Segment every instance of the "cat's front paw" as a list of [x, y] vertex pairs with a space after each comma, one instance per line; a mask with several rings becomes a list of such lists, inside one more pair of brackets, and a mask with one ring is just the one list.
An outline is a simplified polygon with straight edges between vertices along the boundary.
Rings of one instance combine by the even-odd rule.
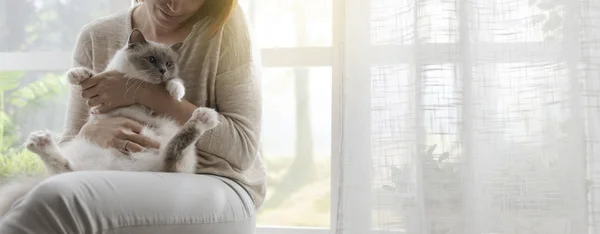
[[91, 77], [95, 74], [90, 70], [86, 68], [82, 67], [71, 68], [67, 73], [67, 77], [69, 82], [73, 85], [79, 85], [82, 81]]
[[181, 101], [185, 94], [185, 88], [183, 84], [179, 80], [175, 79], [174, 80], [168, 81], [166, 85], [166, 87], [170, 95], [178, 101]]
[[36, 131], [31, 133], [30, 134], [25, 142], [25, 146], [31, 151], [35, 153], [39, 153], [44, 152], [50, 147], [54, 144], [52, 136], [50, 132], [46, 131]]
[[218, 115], [218, 114], [214, 109], [202, 107], [200, 107], [195, 110], [194, 111], [192, 116], [191, 119], [195, 121], [198, 126], [199, 126], [205, 130], [209, 130], [215, 127], [219, 124]]

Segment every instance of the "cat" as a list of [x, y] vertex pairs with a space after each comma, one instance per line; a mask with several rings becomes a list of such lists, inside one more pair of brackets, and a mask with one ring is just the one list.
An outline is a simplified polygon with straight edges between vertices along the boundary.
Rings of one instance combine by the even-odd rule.
[[[160, 148], [156, 150], [148, 149], [138, 152], [127, 153], [117, 149], [100, 147], [82, 136], [77, 136], [59, 147], [48, 131], [35, 131], [30, 134], [24, 144], [27, 149], [38, 155], [49, 173], [41, 177], [13, 181], [0, 188], [0, 218], [19, 200], [23, 197], [44, 179], [51, 175], [73, 171], [88, 170], [110, 170], [143, 171], [184, 173], [194, 173], [196, 165], [196, 152], [195, 143], [205, 132], [214, 128], [219, 124], [217, 112], [210, 108], [200, 107], [195, 110], [189, 120], [181, 126], [171, 119], [163, 116], [157, 116], [147, 107], [138, 104], [115, 109], [105, 114], [90, 114], [87, 121], [93, 121], [98, 119], [121, 116], [137, 120], [145, 124], [141, 134], [160, 143]], [[185, 96], [185, 89], [182, 79], [178, 77], [178, 68], [175, 62], [177, 55], [176, 51], [181, 46], [181, 42], [170, 46], [146, 40], [143, 34], [137, 29], [133, 29], [128, 38], [126, 45], [117, 51], [104, 71], [115, 70], [123, 73], [130, 82], [146, 82], [155, 84], [164, 83], [171, 97], [180, 101]], [[73, 85], [77, 85], [82, 81], [95, 75], [93, 71], [83, 67], [76, 67], [67, 72], [68, 81]]]

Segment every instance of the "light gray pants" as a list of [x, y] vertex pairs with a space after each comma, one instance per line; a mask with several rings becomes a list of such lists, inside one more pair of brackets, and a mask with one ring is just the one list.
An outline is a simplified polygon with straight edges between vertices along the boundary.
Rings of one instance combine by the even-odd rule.
[[85, 171], [59, 174], [44, 181], [10, 211], [0, 223], [0, 234], [97, 234], [101, 233], [120, 234], [248, 234], [254, 233], [256, 219], [254, 205], [249, 195], [243, 188], [233, 181], [217, 176], [174, 173], [128, 172], [118, 171]]

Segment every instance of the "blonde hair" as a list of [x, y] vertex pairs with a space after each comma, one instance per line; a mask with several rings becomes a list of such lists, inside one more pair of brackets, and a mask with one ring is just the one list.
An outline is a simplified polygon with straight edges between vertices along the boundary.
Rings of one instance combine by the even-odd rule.
[[[229, 19], [235, 7], [237, 6], [238, 0], [206, 0], [199, 10], [198, 14], [200, 18], [207, 17], [211, 17], [213, 20], [211, 27], [209, 29], [211, 34], [215, 34]], [[144, 0], [135, 0], [136, 3], [140, 3]]]

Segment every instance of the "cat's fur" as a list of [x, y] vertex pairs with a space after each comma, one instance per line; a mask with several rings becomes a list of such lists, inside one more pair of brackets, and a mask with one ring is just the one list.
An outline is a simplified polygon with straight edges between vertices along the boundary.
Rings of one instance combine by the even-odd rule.
[[[32, 132], [25, 143], [26, 147], [40, 157], [50, 175], [59, 173], [82, 170], [107, 170], [150, 171], [188, 173], [194, 173], [196, 165], [196, 152], [195, 143], [205, 131], [212, 129], [218, 125], [218, 115], [213, 109], [201, 107], [196, 109], [191, 117], [183, 126], [179, 126], [176, 122], [166, 117], [155, 116], [149, 108], [139, 105], [134, 105], [116, 109], [106, 114], [90, 114], [88, 122], [103, 118], [121, 116], [137, 120], [146, 124], [141, 134], [150, 138], [160, 143], [160, 149], [127, 154], [116, 149], [103, 148], [82, 137], [78, 136], [59, 147], [49, 132], [45, 131]], [[183, 98], [185, 91], [182, 80], [178, 76], [178, 68], [175, 64], [177, 49], [181, 43], [169, 46], [147, 41], [139, 30], [134, 29], [130, 35], [126, 46], [117, 52], [104, 71], [115, 70], [124, 73], [129, 83], [140, 84], [141, 81], [157, 84], [164, 83], [171, 96], [179, 101]], [[47, 176], [39, 178], [30, 178], [11, 182], [0, 189], [0, 216], [4, 215], [17, 200], [25, 195]], [[94, 72], [82, 67], [78, 67], [66, 72], [70, 84], [77, 85], [82, 81], [93, 76]]]

